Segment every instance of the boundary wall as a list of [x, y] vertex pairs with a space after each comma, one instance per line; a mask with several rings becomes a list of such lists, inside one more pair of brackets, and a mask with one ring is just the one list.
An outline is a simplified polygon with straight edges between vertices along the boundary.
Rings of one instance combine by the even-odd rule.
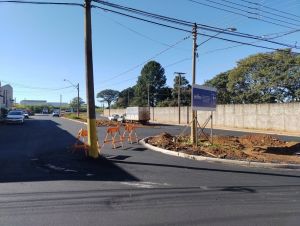
[[[217, 105], [217, 109], [213, 114], [213, 125], [216, 126], [246, 129], [271, 130], [293, 132], [300, 132], [300, 103], [283, 103], [281, 104], [248, 104], [226, 105]], [[179, 121], [178, 107], [151, 107], [150, 112], [151, 122], [162, 123], [179, 124], [186, 125], [192, 120], [191, 114], [191, 107], [181, 107], [180, 122]], [[211, 112], [197, 111], [198, 119], [201, 125], [202, 125], [209, 116]], [[111, 114], [124, 114], [126, 110], [124, 109], [111, 109]], [[108, 109], [105, 108], [104, 115], [108, 117]]]

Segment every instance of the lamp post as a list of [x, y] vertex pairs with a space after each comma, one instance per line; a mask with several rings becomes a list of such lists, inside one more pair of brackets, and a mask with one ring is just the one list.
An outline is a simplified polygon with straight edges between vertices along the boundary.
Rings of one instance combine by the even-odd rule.
[[178, 122], [180, 125], [181, 121], [181, 111], [180, 107], [181, 101], [181, 75], [186, 74], [182, 72], [174, 72], [174, 74], [177, 74], [179, 76], [178, 81]]
[[70, 81], [66, 79], [64, 79], [64, 81], [69, 82], [73, 87], [77, 89], [77, 117], [79, 117], [79, 108], [80, 104], [79, 91], [79, 83], [76, 85], [75, 85]]

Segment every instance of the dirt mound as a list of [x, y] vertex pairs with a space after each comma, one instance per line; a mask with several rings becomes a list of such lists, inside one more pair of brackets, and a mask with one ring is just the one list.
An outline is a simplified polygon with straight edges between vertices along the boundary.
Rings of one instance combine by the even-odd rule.
[[261, 146], [282, 146], [286, 145], [286, 141], [282, 141], [275, 137], [270, 135], [258, 134], [252, 134], [250, 135], [246, 135], [238, 138], [239, 142], [246, 147]]
[[168, 133], [162, 133], [158, 135], [150, 138], [149, 137], [148, 142], [156, 146], [167, 149], [174, 149], [176, 145], [175, 144], [175, 137]]
[[157, 136], [148, 139], [148, 143], [155, 146], [170, 150], [183, 152], [189, 154], [211, 157], [241, 160], [264, 162], [289, 163], [300, 163], [300, 156], [296, 153], [300, 153], [300, 143], [294, 142], [287, 142], [280, 140], [274, 136], [262, 134], [253, 134], [239, 137], [231, 136], [214, 136], [212, 145], [209, 140], [198, 139], [202, 141], [195, 148], [190, 141], [190, 136], [181, 136], [179, 137], [173, 136], [167, 133], [162, 133]]

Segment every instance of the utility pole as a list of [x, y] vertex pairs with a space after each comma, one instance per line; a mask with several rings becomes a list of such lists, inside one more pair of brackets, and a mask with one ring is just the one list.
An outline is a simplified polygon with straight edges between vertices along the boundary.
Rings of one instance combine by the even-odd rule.
[[79, 84], [78, 82], [76, 89], [77, 87], [77, 117], [79, 118], [80, 103], [79, 90]]
[[[193, 32], [192, 30], [193, 38], [192, 63], [192, 85], [195, 85], [196, 81], [196, 63], [197, 47], [197, 24], [195, 23], [193, 27]], [[197, 129], [197, 111], [193, 110], [192, 110], [192, 118], [191, 133], [191, 140], [193, 144], [193, 145], [197, 145], [197, 133], [196, 135]], [[192, 94], [191, 97], [192, 98], [193, 98]]]
[[178, 122], [180, 125], [181, 121], [181, 107], [180, 109], [181, 101], [181, 79], [182, 81], [181, 76], [182, 75], [186, 73], [178, 72], [174, 72], [176, 75], [177, 73], [179, 78], [177, 79], [179, 80], [178, 83]]
[[128, 98], [127, 96], [128, 100], [127, 106], [129, 107], [130, 100], [129, 99], [129, 88], [128, 91]]
[[62, 94], [60, 94], [60, 103], [59, 112], [59, 116], [61, 116], [61, 112], [62, 98]]
[[150, 110], [150, 83], [148, 83], [148, 106]]
[[97, 159], [99, 155], [98, 151], [96, 125], [95, 103], [94, 90], [93, 68], [92, 49], [92, 39], [91, 16], [91, 0], [85, 0], [85, 22], [84, 20], [85, 28], [85, 55], [86, 75], [86, 79], [87, 101], [87, 118], [88, 138], [89, 152], [89, 156]]

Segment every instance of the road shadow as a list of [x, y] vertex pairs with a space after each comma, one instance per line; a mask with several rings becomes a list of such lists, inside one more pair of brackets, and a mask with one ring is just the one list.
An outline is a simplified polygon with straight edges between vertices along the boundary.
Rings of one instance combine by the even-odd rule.
[[1, 126], [0, 135], [0, 183], [9, 182], [43, 181], [60, 180], [78, 180], [101, 181], [138, 181], [140, 180], [104, 157], [94, 159], [86, 157], [83, 151], [81, 152], [72, 153], [71, 148], [76, 140], [76, 134], [81, 127], [79, 124], [73, 125], [67, 132], [61, 125], [55, 121], [43, 117], [28, 121], [23, 125], [18, 126], [6, 125]]
[[204, 171], [208, 171], [224, 173], [232, 173], [253, 175], [272, 176], [283, 177], [300, 178], [300, 176], [298, 175], [285, 174], [268, 172], [259, 172], [239, 170], [216, 169], [213, 168], [197, 167], [184, 166], [168, 164], [148, 163], [143, 162], [125, 161], [115, 160], [111, 160], [114, 162], [119, 164], [140, 165], [151, 166], [166, 167], [173, 168], [186, 169]]

